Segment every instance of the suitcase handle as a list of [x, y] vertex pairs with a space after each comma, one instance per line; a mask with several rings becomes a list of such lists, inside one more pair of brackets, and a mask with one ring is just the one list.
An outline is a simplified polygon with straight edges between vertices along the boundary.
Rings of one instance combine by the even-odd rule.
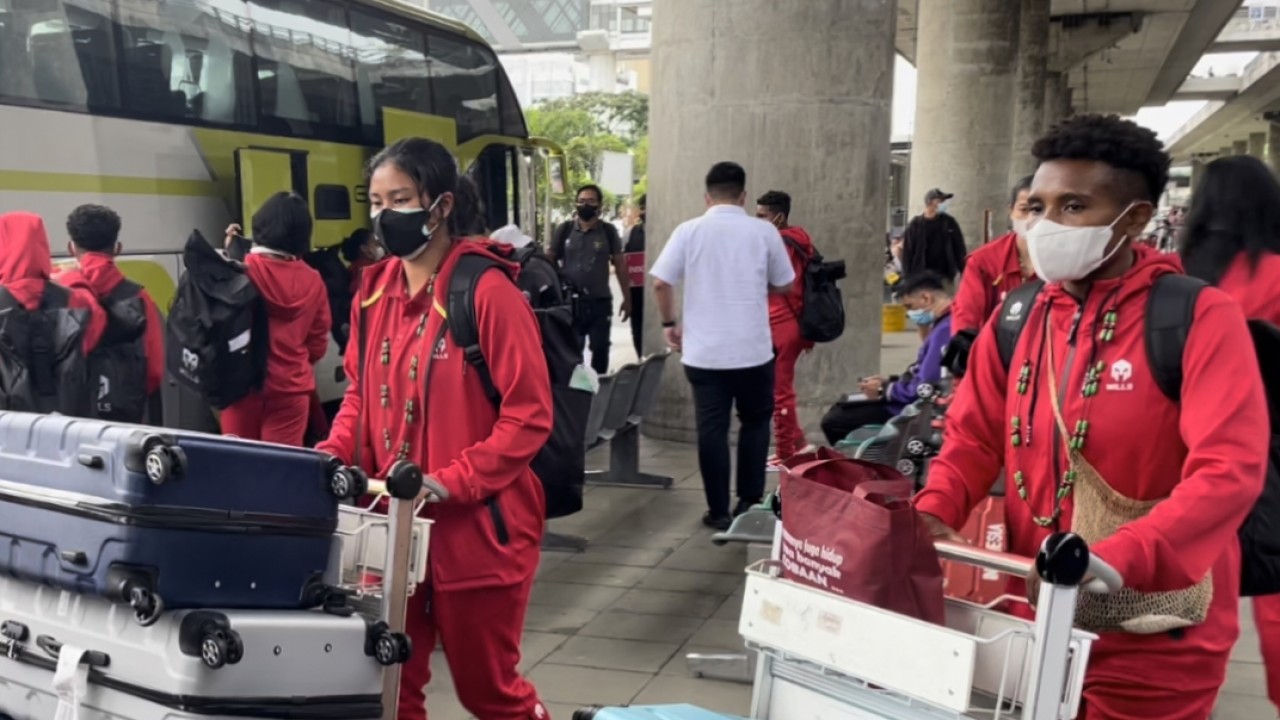
[[1123, 587], [1123, 579], [1117, 571], [1096, 555], [1089, 552], [1084, 540], [1072, 533], [1057, 533], [1046, 538], [1035, 560], [1012, 554], [992, 551], [979, 547], [947, 540], [936, 540], [935, 546], [941, 558], [955, 561], [1025, 579], [1036, 573], [1046, 583], [1062, 585], [1079, 585], [1086, 576], [1092, 576], [1091, 580], [1082, 584], [1086, 591], [1103, 594], [1117, 591]]
[[[36, 645], [55, 659], [59, 659], [63, 644], [50, 636], [46, 635], [39, 635], [36, 639]], [[99, 651], [86, 650], [81, 661], [93, 668], [104, 668], [110, 666], [110, 655]]]

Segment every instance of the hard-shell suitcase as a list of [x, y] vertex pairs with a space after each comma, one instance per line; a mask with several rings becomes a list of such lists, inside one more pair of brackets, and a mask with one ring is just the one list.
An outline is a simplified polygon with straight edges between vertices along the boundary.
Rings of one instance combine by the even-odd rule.
[[739, 716], [727, 715], [686, 704], [664, 705], [584, 708], [574, 713], [573, 720], [742, 720]]
[[7, 548], [0, 556], [0, 573], [132, 604], [141, 622], [154, 621], [164, 609], [209, 608], [289, 609], [319, 605], [329, 592], [323, 581], [336, 526], [338, 498], [361, 492], [368, 478], [315, 451], [194, 433], [175, 433], [141, 426], [3, 411], [0, 415], [0, 540]]
[[59, 704], [59, 683], [65, 694], [67, 677], [74, 681], [77, 670], [88, 680], [69, 702], [79, 708], [79, 720], [151, 720], [191, 718], [381, 719], [382, 666], [373, 654], [386, 626], [353, 613], [332, 614], [319, 610], [188, 610], [166, 613], [154, 625], [143, 627], [133, 621], [129, 607], [100, 598], [0, 576], [0, 712], [18, 720], [54, 720]]
[[[1004, 594], [1009, 580], [997, 571], [971, 564], [953, 561], [943, 561], [945, 594], [949, 597], [960, 599], [983, 605], [993, 602]], [[1003, 552], [1007, 550], [1004, 497], [989, 497], [975, 508], [959, 534], [971, 545], [995, 552]]]

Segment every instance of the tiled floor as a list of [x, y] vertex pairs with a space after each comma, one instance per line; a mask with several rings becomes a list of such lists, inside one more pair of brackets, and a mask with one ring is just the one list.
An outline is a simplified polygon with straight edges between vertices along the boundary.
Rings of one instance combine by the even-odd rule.
[[[642, 704], [688, 702], [725, 713], [748, 714], [751, 690], [747, 685], [697, 679], [687, 671], [683, 655], [691, 651], [732, 651], [741, 647], [735, 622], [741, 599], [746, 552], [745, 546], [714, 547], [699, 521], [704, 505], [694, 451], [690, 446], [645, 441], [642, 446], [642, 466], [646, 471], [671, 475], [677, 483], [670, 491], [589, 487], [584, 512], [552, 523], [553, 531], [588, 536], [591, 546], [581, 554], [545, 553], [526, 622], [523, 668], [538, 688], [555, 720], [570, 720], [573, 711], [587, 704]], [[1276, 714], [1265, 698], [1256, 634], [1250, 617], [1242, 617], [1242, 635], [1216, 715], [1217, 720], [1263, 720]], [[461, 720], [470, 717], [451, 692], [452, 683], [443, 658], [437, 655], [428, 708], [433, 720]], [[887, 337], [883, 361], [886, 371], [903, 367], [914, 354], [914, 334]], [[590, 460], [600, 462], [604, 453], [595, 453]]]

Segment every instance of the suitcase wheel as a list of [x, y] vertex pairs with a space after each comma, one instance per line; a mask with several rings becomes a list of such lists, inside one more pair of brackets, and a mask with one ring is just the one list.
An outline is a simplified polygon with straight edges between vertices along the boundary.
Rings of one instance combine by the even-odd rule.
[[242, 659], [244, 650], [240, 637], [234, 630], [215, 628], [206, 633], [201, 640], [200, 655], [202, 662], [211, 669], [215, 670], [230, 664], [234, 665]]
[[381, 666], [388, 666], [402, 664], [408, 660], [412, 652], [412, 642], [405, 633], [391, 632], [385, 621], [378, 621], [369, 627], [366, 642], [366, 654], [373, 657]]
[[133, 586], [128, 589], [128, 603], [134, 609], [135, 619], [141, 626], [146, 627], [154, 624], [164, 612], [165, 608], [162, 598], [148, 589], [140, 586]]
[[329, 478], [330, 492], [337, 499], [341, 500], [358, 498], [368, 493], [369, 481], [367, 473], [361, 468], [353, 466], [339, 466], [332, 471]]
[[161, 444], [153, 444], [146, 452], [144, 464], [147, 477], [153, 484], [161, 485], [167, 482], [181, 477], [185, 469], [185, 455], [181, 449]]

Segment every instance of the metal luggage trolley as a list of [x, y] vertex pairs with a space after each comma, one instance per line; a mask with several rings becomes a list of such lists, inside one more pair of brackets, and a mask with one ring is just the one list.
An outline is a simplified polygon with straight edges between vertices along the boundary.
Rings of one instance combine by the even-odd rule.
[[1037, 571], [1044, 582], [1034, 622], [1023, 620], [992, 609], [999, 601], [1026, 602], [1009, 596], [986, 607], [948, 599], [946, 626], [938, 626], [784, 580], [779, 563], [770, 559], [750, 566], [739, 628], [750, 648], [759, 651], [751, 715], [757, 720], [788, 720], [817, 717], [832, 720], [922, 720], [972, 718], [991, 720], [1070, 720], [1077, 715], [1090, 648], [1098, 636], [1072, 627], [1078, 587], [1087, 574], [1095, 578], [1084, 586], [1086, 591], [1111, 592], [1122, 586], [1118, 573], [1090, 553], [1080, 537], [1061, 533], [1048, 538], [1036, 561], [949, 542], [938, 543], [940, 557], [1008, 574], [1026, 576]]
[[[339, 520], [328, 575], [329, 582], [341, 590], [345, 603], [383, 629], [372, 651], [384, 668], [383, 720], [394, 720], [397, 711], [400, 667], [413, 650], [404, 633], [407, 600], [429, 574], [428, 559], [431, 520], [417, 517], [423, 503], [447, 498], [447, 492], [426, 477], [416, 465], [402, 461], [391, 466], [385, 482], [369, 480], [367, 488], [373, 500], [366, 505], [340, 507]], [[418, 498], [424, 486], [428, 492], [425, 499]], [[385, 515], [378, 509], [386, 499]]]

